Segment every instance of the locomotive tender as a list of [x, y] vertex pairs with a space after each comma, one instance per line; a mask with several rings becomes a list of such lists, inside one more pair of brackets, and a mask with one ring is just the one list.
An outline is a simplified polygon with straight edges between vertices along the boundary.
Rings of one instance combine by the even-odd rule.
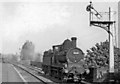
[[66, 81], [70, 80], [75, 81], [75, 82], [80, 81], [85, 79], [86, 75], [88, 75], [91, 71], [89, 70], [92, 70], [88, 68], [84, 60], [84, 54], [82, 50], [80, 48], [76, 47], [76, 42], [77, 38], [76, 37], [72, 37], [71, 40], [67, 39], [60, 45], [54, 45], [52, 50], [45, 51], [43, 57], [42, 70], [43, 68], [44, 73], [56, 78], [62, 80], [62, 81]]

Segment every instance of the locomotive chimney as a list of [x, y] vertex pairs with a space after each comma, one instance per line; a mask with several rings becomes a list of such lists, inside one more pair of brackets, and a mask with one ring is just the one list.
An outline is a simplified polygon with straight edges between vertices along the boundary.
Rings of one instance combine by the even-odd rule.
[[53, 51], [55, 51], [55, 46], [51, 46], [53, 47]]
[[76, 46], [76, 42], [77, 38], [76, 37], [72, 37], [71, 39], [72, 41], [72, 45], [74, 49]]

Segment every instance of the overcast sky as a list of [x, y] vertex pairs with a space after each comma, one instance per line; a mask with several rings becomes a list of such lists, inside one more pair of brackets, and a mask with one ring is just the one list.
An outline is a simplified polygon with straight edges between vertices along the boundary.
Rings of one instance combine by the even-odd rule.
[[[0, 41], [1, 51], [4, 53], [15, 53], [20, 51], [19, 48], [23, 45], [26, 40], [28, 40], [32, 41], [35, 46], [35, 51], [38, 52], [42, 52], [49, 49], [55, 44], [61, 44], [64, 40], [68, 38], [69, 40], [72, 36], [76, 36], [78, 38], [77, 42], [77, 46], [83, 50], [84, 52], [88, 49], [93, 46], [98, 42], [105, 41], [108, 37], [106, 31], [100, 28], [96, 27], [90, 27], [89, 24], [89, 14], [86, 10], [86, 6], [89, 4], [89, 0], [86, 0], [86, 2], [81, 2], [78, 0], [68, 0], [62, 1], [58, 0], [56, 1], [52, 0], [52, 2], [48, 0], [43, 2], [44, 1], [30, 1], [26, 0], [24, 1], [20, 1], [14, 2], [14, 0], [4, 1], [1, 1], [0, 4], [0, 37], [2, 38]], [[94, 8], [99, 11], [108, 11], [109, 7], [110, 7], [115, 11], [117, 11], [117, 2], [93, 2]]]

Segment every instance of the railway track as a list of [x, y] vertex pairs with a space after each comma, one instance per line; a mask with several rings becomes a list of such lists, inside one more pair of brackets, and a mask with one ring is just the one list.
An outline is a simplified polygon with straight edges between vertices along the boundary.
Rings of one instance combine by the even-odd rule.
[[[49, 79], [47, 79], [41, 76], [37, 75], [36, 73], [37, 73], [42, 71], [39, 70], [34, 68], [36, 68], [28, 67], [28, 66], [23, 66], [23, 65], [16, 65], [16, 64], [13, 64], [13, 66], [15, 66], [18, 69], [22, 76], [23, 76], [23, 78], [26, 78], [26, 80], [24, 80], [24, 82], [31, 82], [33, 80], [34, 82], [40, 82], [40, 84], [48, 84], [49, 83], [49, 84], [56, 84], [51, 81]], [[27, 78], [26, 75], [29, 77]], [[25, 74], [27, 74], [25, 75]], [[31, 80], [31, 79], [33, 79]], [[30, 78], [31, 77], [31, 78]], [[27, 81], [26, 80], [27, 80]], [[30, 81], [29, 81], [30, 80]]]
[[[52, 78], [52, 81], [51, 80], [49, 80], [49, 78], [47, 79], [45, 77], [39, 76], [38, 73], [40, 73], [43, 74], [43, 72], [42, 69], [36, 67], [32, 67], [27, 65], [21, 65], [21, 64], [13, 64], [16, 67], [26, 72], [38, 80], [43, 83], [42, 84], [68, 84], [68, 83], [59, 83], [59, 82], [54, 81], [54, 78]], [[69, 84], [92, 84], [92, 83], [89, 83], [85, 81], [81, 81], [81, 83], [69, 83]], [[53, 81], [54, 81], [54, 82]], [[41, 83], [40, 84], [41, 84]]]
[[[39, 73], [43, 73], [42, 74], [44, 73], [41, 68], [33, 67], [29, 66], [25, 66], [28, 68], [34, 70]], [[81, 81], [81, 83], [76, 83], [79, 84], [93, 84], [85, 81]], [[57, 84], [69, 84], [67, 83], [54, 83]], [[75, 83], [69, 83], [72, 84], [77, 84]], [[52, 84], [53, 84], [53, 83], [52, 82]]]
[[[41, 76], [38, 76], [38, 73], [44, 74], [44, 73], [41, 68], [37, 68], [37, 67], [31, 67], [31, 66], [14, 65], [24, 70], [25, 71], [30, 74], [37, 79], [42, 82], [42, 84], [96, 84], [97, 83], [97, 84], [103, 84], [101, 82], [96, 82], [96, 83], [90, 83], [86, 81], [81, 81], [80, 83], [59, 83], [59, 82], [54, 81], [54, 79], [52, 78], [53, 79], [52, 81], [49, 80], [49, 78], [47, 79]], [[35, 74], [35, 73], [37, 73]], [[36, 74], [37, 74], [37, 75]], [[53, 82], [54, 81], [54, 82]], [[41, 84], [41, 83], [40, 84]]]

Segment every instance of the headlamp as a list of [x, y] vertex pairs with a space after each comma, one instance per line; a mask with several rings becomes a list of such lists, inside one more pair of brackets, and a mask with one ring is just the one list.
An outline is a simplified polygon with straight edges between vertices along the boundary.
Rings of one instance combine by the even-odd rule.
[[63, 70], [65, 71], [63, 72], [68, 73], [68, 70], [66, 69]]

